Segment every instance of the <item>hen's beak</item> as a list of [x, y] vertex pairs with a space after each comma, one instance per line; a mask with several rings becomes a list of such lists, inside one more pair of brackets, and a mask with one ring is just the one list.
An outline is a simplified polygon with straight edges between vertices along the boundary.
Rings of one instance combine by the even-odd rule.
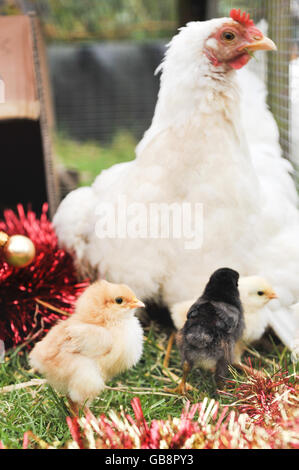
[[272, 300], [270, 299], [274, 299], [278, 298], [278, 297], [276, 293], [272, 291], [273, 292], [270, 292], [266, 294], [269, 299]]
[[275, 43], [269, 38], [264, 36], [259, 37], [261, 38], [257, 38], [253, 41], [245, 44], [240, 48], [240, 52], [246, 49], [253, 52], [259, 50], [271, 50], [276, 51], [277, 47]]
[[130, 308], [144, 308], [145, 306], [145, 304], [141, 301], [135, 297], [134, 297], [130, 303]]

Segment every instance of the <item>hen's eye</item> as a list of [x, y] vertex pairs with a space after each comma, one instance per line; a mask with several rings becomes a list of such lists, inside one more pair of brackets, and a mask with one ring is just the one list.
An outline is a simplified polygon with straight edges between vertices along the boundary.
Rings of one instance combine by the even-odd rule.
[[226, 31], [222, 33], [222, 38], [226, 41], [232, 41], [234, 40], [236, 36], [235, 33], [234, 33], [230, 31]]
[[264, 295], [264, 292], [263, 291], [259, 291], [256, 293], [260, 296]]
[[123, 302], [123, 298], [119, 297], [117, 297], [116, 299], [115, 297], [115, 301], [117, 304], [121, 304]]

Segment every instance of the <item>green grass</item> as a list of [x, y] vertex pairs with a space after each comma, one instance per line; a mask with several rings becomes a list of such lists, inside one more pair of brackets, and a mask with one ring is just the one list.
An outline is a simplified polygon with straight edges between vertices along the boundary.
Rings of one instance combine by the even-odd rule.
[[[169, 416], [179, 416], [187, 399], [176, 395], [170, 396], [163, 390], [165, 386], [170, 387], [174, 385], [171, 380], [163, 375], [162, 366], [167, 338], [166, 333], [158, 333], [156, 329], [152, 328], [145, 331], [146, 338], [143, 356], [137, 366], [117, 377], [106, 385], [126, 390], [107, 390], [96, 399], [91, 407], [92, 412], [96, 415], [105, 414], [111, 409], [119, 411], [122, 406], [127, 412], [132, 413], [130, 402], [135, 395], [140, 398], [145, 416], [148, 421], [155, 419], [165, 419]], [[47, 383], [43, 385], [25, 388], [0, 395], [0, 439], [8, 448], [22, 448], [23, 432], [30, 430], [41, 439], [58, 447], [62, 447], [71, 437], [66, 422], [66, 418], [69, 414], [65, 397], [59, 396]], [[30, 371], [27, 359], [27, 352], [21, 349], [17, 349], [7, 354], [5, 363], [0, 365], [0, 388], [12, 384], [22, 383], [37, 377]], [[263, 367], [271, 374], [280, 368], [288, 369], [291, 375], [294, 371], [294, 365], [291, 360], [290, 353], [282, 346], [278, 346], [272, 341], [272, 352], [266, 352], [260, 347], [257, 352], [262, 355], [258, 360], [253, 354], [251, 358], [254, 366], [258, 368]], [[228, 404], [233, 400], [228, 397], [217, 394], [214, 380], [210, 373], [198, 370], [193, 370], [187, 381], [196, 387], [196, 391], [190, 392], [193, 402], [202, 401], [205, 396], [219, 400], [223, 404]], [[179, 354], [175, 346], [171, 355], [170, 369], [179, 376], [181, 372]], [[233, 371], [236, 382], [236, 388], [240, 380], [244, 380], [244, 376]]]
[[101, 145], [97, 142], [89, 141], [84, 143], [75, 141], [68, 138], [62, 134], [57, 134], [55, 141], [55, 151], [58, 160], [67, 168], [77, 170], [80, 174], [80, 185], [90, 185], [101, 171], [115, 164], [131, 160], [135, 158], [135, 152], [136, 141], [132, 134], [124, 131], [120, 131], [115, 136], [110, 145]]

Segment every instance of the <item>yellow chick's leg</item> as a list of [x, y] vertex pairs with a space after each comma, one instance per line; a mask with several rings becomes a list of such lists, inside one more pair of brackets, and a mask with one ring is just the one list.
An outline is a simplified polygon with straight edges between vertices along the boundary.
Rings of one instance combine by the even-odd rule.
[[190, 370], [190, 367], [186, 360], [183, 365], [183, 376], [178, 386], [173, 389], [165, 388], [165, 391], [182, 395], [188, 395], [187, 393], [187, 389], [189, 389], [188, 385], [186, 382], [188, 374]]
[[166, 352], [163, 363], [163, 367], [167, 369], [169, 365], [170, 356], [171, 352], [175, 337], [175, 332], [174, 332], [170, 335], [169, 340], [167, 346]]
[[240, 340], [236, 342], [234, 350], [234, 363], [236, 364], [241, 363], [241, 358], [245, 348], [245, 345], [243, 341], [241, 340]]

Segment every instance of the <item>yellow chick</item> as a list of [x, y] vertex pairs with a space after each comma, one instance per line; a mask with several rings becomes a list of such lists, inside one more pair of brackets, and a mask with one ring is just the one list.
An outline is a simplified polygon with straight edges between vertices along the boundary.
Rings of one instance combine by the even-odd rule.
[[240, 277], [239, 284], [239, 288], [240, 296], [244, 311], [245, 327], [242, 337], [242, 341], [237, 343], [235, 351], [235, 361], [239, 363], [246, 344], [250, 344], [260, 339], [263, 335], [268, 325], [268, 320], [267, 315], [263, 308], [270, 300], [278, 298], [272, 287], [266, 280], [261, 277], [256, 276]]
[[141, 357], [143, 345], [143, 331], [138, 319], [134, 315], [135, 309], [146, 306], [141, 301], [137, 299], [131, 289], [125, 285], [118, 285], [102, 280], [90, 285], [77, 301], [75, 312], [70, 318], [55, 325], [41, 341], [37, 343], [29, 356], [31, 366], [44, 375], [50, 384], [60, 392], [68, 396], [73, 407], [77, 411], [78, 405], [89, 404], [104, 388], [106, 382], [116, 375], [134, 366]]
[[[240, 277], [238, 285], [240, 294], [240, 298], [243, 306], [244, 312], [245, 328], [242, 336], [242, 340], [236, 343], [234, 363], [239, 363], [246, 344], [249, 344], [261, 338], [267, 327], [268, 321], [266, 313], [263, 308], [270, 300], [278, 297], [269, 283], [261, 277], [257, 276], [249, 276], [247, 277]], [[170, 309], [171, 316], [175, 327], [179, 330], [182, 328], [186, 320], [187, 312], [196, 299], [192, 299], [174, 304]], [[169, 350], [164, 362], [164, 366], [167, 367], [169, 356]]]

